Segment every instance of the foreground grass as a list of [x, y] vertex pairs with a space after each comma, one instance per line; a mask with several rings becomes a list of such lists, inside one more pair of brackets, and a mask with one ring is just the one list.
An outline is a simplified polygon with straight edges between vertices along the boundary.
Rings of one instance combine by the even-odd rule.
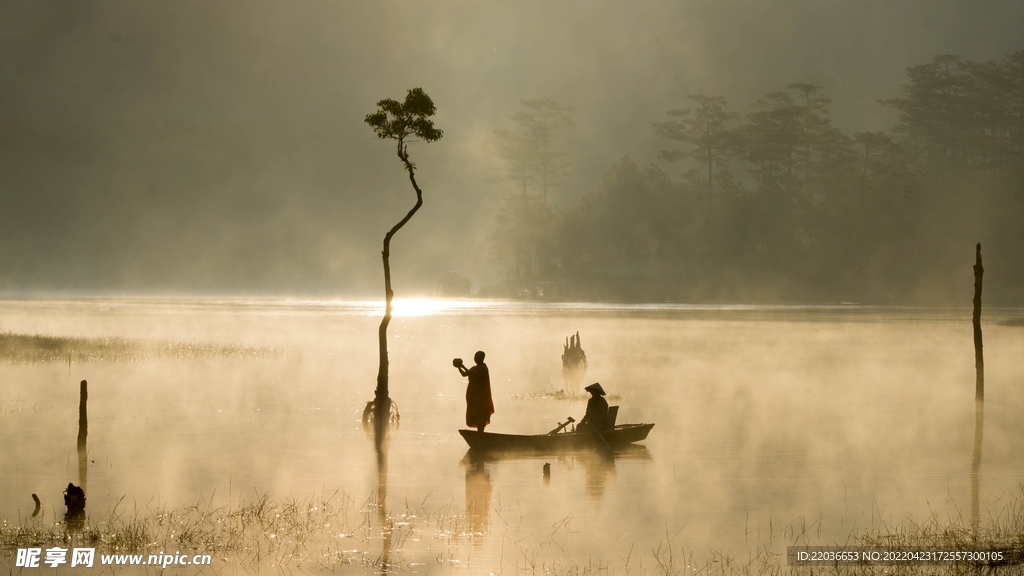
[[134, 362], [157, 359], [180, 360], [192, 360], [222, 357], [257, 359], [282, 354], [276, 349], [189, 342], [156, 341], [122, 338], [95, 338], [60, 336], [29, 335], [7, 332], [0, 334], [0, 363], [18, 364], [31, 363], [64, 362], [72, 361], [77, 363], [90, 362]]
[[378, 559], [369, 555], [368, 544], [379, 539], [388, 526], [372, 526], [369, 515], [373, 505], [359, 507], [347, 496], [335, 494], [302, 500], [288, 499], [276, 502], [268, 495], [257, 495], [254, 500], [226, 507], [214, 507], [211, 502], [202, 502], [176, 510], [152, 509], [126, 511], [122, 501], [104, 519], [97, 521], [88, 516], [78, 527], [57, 519], [49, 521], [26, 519], [15, 525], [6, 521], [0, 522], [0, 548], [12, 566], [14, 550], [30, 547], [95, 547], [97, 555], [104, 554], [157, 554], [161, 552], [186, 551], [190, 554], [211, 554], [216, 564], [231, 563], [245, 568], [284, 567], [330, 568], [348, 564], [372, 564]]
[[[540, 574], [558, 576], [587, 576], [623, 574], [754, 576], [831, 576], [904, 575], [955, 576], [973, 574], [1024, 575], [1024, 565], [985, 565], [981, 564], [796, 567], [786, 566], [785, 548], [759, 546], [744, 558], [727, 551], [701, 550], [701, 560], [674, 541], [667, 528], [661, 542], [631, 544], [625, 556], [606, 549], [612, 557], [593, 559], [584, 564], [567, 563], [501, 537], [502, 555], [494, 568], [471, 558], [475, 553], [460, 544], [488, 537], [470, 517], [447, 504], [433, 511], [404, 503], [403, 511], [385, 513], [371, 497], [359, 505], [347, 495], [337, 493], [300, 500], [290, 498], [278, 501], [265, 494], [227, 506], [217, 506], [205, 501], [176, 510], [128, 509], [121, 502], [100, 522], [87, 517], [81, 526], [73, 527], [60, 520], [24, 519], [15, 524], [0, 520], [0, 564], [12, 565], [17, 548], [38, 547], [95, 547], [98, 554], [158, 554], [165, 551], [212, 554], [214, 572], [232, 565], [248, 572], [273, 571], [346, 571], [420, 573], [437, 571], [477, 573]], [[1024, 558], [1024, 497], [1018, 496], [999, 514], [975, 530], [961, 518], [941, 520], [935, 515], [920, 524], [908, 519], [898, 526], [877, 525], [868, 531], [852, 534], [845, 546], [875, 546], [897, 549], [931, 546], [953, 550], [976, 549], [1009, 549]], [[780, 534], [787, 545], [831, 545], [835, 542], [815, 542], [806, 530]]]

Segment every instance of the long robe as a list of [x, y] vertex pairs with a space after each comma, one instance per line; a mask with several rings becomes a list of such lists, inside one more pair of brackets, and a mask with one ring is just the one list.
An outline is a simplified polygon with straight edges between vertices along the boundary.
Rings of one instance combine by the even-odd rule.
[[494, 411], [491, 393], [488, 367], [483, 363], [471, 367], [468, 371], [468, 384], [466, 394], [467, 407], [466, 418], [467, 427], [476, 428], [490, 424], [489, 418]]

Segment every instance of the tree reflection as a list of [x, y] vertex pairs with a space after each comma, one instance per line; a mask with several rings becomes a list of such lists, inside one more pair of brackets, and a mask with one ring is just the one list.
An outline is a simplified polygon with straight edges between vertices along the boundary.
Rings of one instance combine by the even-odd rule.
[[387, 574], [390, 566], [390, 556], [392, 545], [393, 524], [386, 514], [387, 484], [387, 456], [388, 440], [386, 431], [377, 430], [374, 440], [377, 466], [377, 480], [376, 507], [377, 517], [383, 537], [382, 550], [377, 562], [382, 574]]

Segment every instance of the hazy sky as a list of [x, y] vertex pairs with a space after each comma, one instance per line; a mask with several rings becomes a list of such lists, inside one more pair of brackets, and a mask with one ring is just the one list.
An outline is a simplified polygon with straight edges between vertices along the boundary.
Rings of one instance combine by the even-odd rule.
[[442, 141], [411, 148], [426, 205], [393, 242], [394, 285], [399, 295], [430, 292], [446, 269], [470, 275], [476, 288], [497, 280], [483, 241], [505, 187], [487, 182], [492, 161], [480, 150], [491, 130], [507, 126], [520, 98], [551, 98], [576, 107], [568, 144], [574, 155], [574, 175], [554, 200], [565, 203], [595, 185], [610, 164], [625, 154], [646, 165], [666, 146], [649, 129], [668, 109], [686, 106], [686, 93], [724, 94], [734, 110], [745, 111], [756, 96], [795, 81], [819, 83], [833, 99], [833, 120], [845, 131], [887, 129], [895, 116], [874, 100], [898, 95], [906, 67], [927, 62], [937, 53], [955, 53], [966, 59], [987, 60], [1024, 48], [1024, 1], [693, 0], [677, 2], [253, 2], [227, 2], [3, 2], [0, 7], [0, 285], [6, 293], [143, 291], [378, 295], [382, 291], [379, 252], [383, 234], [415, 200], [390, 144], [377, 140], [362, 120], [382, 97], [403, 98], [406, 89], [421, 86], [436, 101]]

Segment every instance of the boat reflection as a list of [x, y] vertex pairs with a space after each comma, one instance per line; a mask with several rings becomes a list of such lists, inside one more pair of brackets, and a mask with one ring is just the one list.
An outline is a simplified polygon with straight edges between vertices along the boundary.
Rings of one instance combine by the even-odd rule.
[[467, 517], [469, 531], [472, 535], [476, 546], [482, 546], [489, 528], [492, 491], [492, 483], [487, 459], [480, 454], [467, 454], [462, 463], [465, 468], [465, 513]]
[[608, 478], [615, 476], [615, 454], [609, 455], [602, 451], [592, 451], [575, 454], [576, 463], [582, 464], [586, 477], [586, 497], [591, 500], [599, 500], [603, 497]]
[[[536, 460], [539, 464], [538, 475], [543, 468], [544, 463], [555, 462], [553, 475], [559, 476], [559, 471], [581, 466], [585, 475], [585, 492], [588, 499], [597, 501], [602, 498], [609, 479], [616, 475], [616, 460], [651, 461], [652, 457], [646, 446], [632, 444], [612, 450], [583, 450], [557, 453], [525, 451], [494, 451], [469, 449], [461, 462], [466, 468], [466, 512], [472, 523], [474, 533], [485, 533], [489, 522], [489, 513], [492, 488], [492, 467], [495, 462], [518, 460]], [[544, 483], [549, 484], [549, 477], [544, 476]]]

